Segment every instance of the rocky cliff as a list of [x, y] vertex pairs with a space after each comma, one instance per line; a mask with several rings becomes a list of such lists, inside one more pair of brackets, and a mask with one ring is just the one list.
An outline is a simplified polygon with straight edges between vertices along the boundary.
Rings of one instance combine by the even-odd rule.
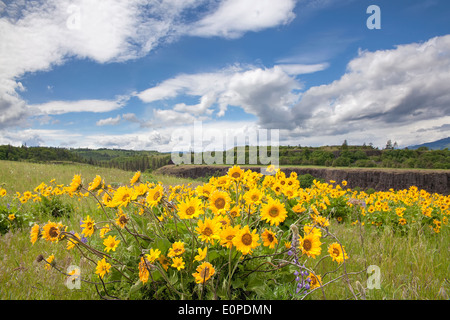
[[[415, 186], [431, 193], [439, 193], [445, 195], [450, 194], [450, 170], [410, 170], [363, 168], [350, 168], [346, 169], [324, 168], [309, 168], [283, 167], [280, 169], [288, 175], [293, 171], [300, 175], [309, 174], [317, 178], [325, 179], [325, 181], [334, 180], [339, 183], [345, 179], [348, 183], [348, 187], [353, 188], [358, 187], [364, 190], [372, 188], [378, 191], [385, 191], [391, 188], [395, 190], [407, 189], [411, 186]], [[208, 177], [215, 175], [223, 175], [227, 173], [229, 166], [199, 165], [168, 165], [157, 170], [158, 174], [173, 175], [179, 177], [191, 178]], [[260, 167], [246, 167], [242, 169], [249, 169], [255, 171], [260, 172]]]

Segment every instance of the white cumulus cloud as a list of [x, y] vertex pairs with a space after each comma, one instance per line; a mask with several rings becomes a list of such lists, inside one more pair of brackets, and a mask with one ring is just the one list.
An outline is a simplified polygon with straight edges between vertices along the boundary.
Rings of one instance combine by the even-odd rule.
[[229, 38], [241, 37], [243, 33], [250, 31], [257, 31], [268, 28], [289, 23], [296, 17], [293, 12], [296, 2], [295, 0], [227, 0], [220, 3], [217, 9], [213, 13], [208, 15], [194, 24], [188, 31], [189, 34], [204, 37], [217, 36]]

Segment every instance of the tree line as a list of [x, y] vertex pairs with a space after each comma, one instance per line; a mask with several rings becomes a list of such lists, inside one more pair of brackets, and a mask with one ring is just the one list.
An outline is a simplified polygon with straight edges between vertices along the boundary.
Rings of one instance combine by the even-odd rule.
[[[386, 168], [412, 168], [435, 169], [450, 169], [450, 152], [448, 149], [438, 150], [430, 150], [426, 147], [422, 147], [417, 149], [396, 149], [396, 143], [388, 142], [385, 149], [374, 148], [371, 144], [359, 146], [350, 146], [345, 142], [340, 146], [305, 147], [297, 146], [278, 146], [278, 157], [280, 165], [287, 165], [339, 167], [363, 167]], [[234, 164], [249, 163], [250, 155], [250, 150], [248, 146], [245, 149], [245, 158], [242, 157], [239, 163], [237, 158], [238, 150], [234, 148]], [[226, 152], [221, 152], [223, 157], [222, 163], [227, 164], [231, 164], [229, 160], [226, 156]], [[259, 152], [257, 149], [257, 164], [264, 164], [259, 158]], [[271, 147], [267, 147], [267, 157], [271, 156]], [[216, 157], [216, 152], [208, 152], [209, 157]], [[191, 153], [191, 163], [194, 163], [195, 155]], [[203, 152], [202, 160], [205, 165], [205, 157]]]
[[[414, 149], [396, 149], [389, 144], [387, 148], [381, 150], [370, 145], [356, 146], [348, 146], [346, 141], [340, 146], [305, 147], [297, 146], [280, 146], [278, 152], [280, 165], [308, 165], [334, 167], [368, 167], [391, 168], [414, 168], [437, 169], [450, 169], [450, 153], [449, 149], [437, 150], [430, 150], [425, 147]], [[0, 145], [0, 160], [42, 162], [78, 162], [103, 167], [116, 168], [129, 171], [152, 171], [171, 163], [171, 155], [167, 153], [161, 153], [154, 151], [144, 151], [104, 149], [71, 149], [52, 147], [28, 147], [24, 145], [20, 147], [16, 147], [9, 145]], [[249, 148], [245, 147], [245, 161], [249, 160]], [[238, 150], [234, 151], [234, 163], [239, 164], [237, 158]], [[227, 163], [226, 152], [223, 152], [223, 163]], [[271, 155], [271, 147], [267, 147], [267, 157]], [[263, 164], [257, 157], [258, 164]]]
[[71, 162], [88, 164], [101, 167], [116, 168], [129, 171], [152, 171], [169, 163], [170, 159], [170, 154], [164, 154], [153, 151], [112, 150], [102, 149], [95, 150], [87, 149], [70, 149], [54, 147], [28, 147], [24, 145], [17, 147], [9, 145], [0, 145], [0, 160], [39, 162]]

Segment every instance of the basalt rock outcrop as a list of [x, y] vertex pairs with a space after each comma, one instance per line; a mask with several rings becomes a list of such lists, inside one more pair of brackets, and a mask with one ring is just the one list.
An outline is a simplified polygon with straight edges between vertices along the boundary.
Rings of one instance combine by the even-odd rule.
[[[450, 193], [450, 170], [421, 170], [377, 169], [372, 168], [368, 169], [354, 168], [343, 169], [327, 168], [307, 168], [283, 167], [279, 168], [288, 175], [293, 171], [300, 175], [309, 174], [316, 178], [323, 179], [326, 181], [333, 180], [339, 183], [344, 180], [348, 182], [347, 186], [351, 188], [360, 187], [363, 191], [372, 188], [377, 191], [386, 191], [390, 189], [398, 190], [407, 189], [412, 186], [414, 186], [432, 193], [439, 193], [445, 195]], [[168, 165], [158, 169], [157, 172], [161, 174], [187, 178], [194, 178], [216, 176], [226, 174], [230, 166], [198, 165]], [[260, 167], [252, 167], [246, 166], [242, 169], [260, 172]]]

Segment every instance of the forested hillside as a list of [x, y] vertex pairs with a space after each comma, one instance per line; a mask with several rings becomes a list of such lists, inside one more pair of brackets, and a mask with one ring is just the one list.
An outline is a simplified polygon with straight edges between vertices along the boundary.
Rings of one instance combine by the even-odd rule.
[[[297, 146], [280, 146], [278, 151], [279, 165], [300, 166], [349, 167], [372, 168], [409, 168], [432, 169], [450, 169], [450, 150], [446, 149], [440, 150], [429, 150], [426, 146], [414, 150], [408, 149], [398, 149], [388, 143], [384, 149], [380, 149], [370, 146], [350, 146], [345, 143], [340, 146], [305, 147]], [[3, 145], [0, 149], [0, 160], [43, 162], [76, 162], [89, 164], [102, 167], [117, 168], [130, 171], [151, 171], [168, 164], [171, 159], [171, 154], [154, 151], [113, 149], [62, 148], [48, 147], [34, 147]], [[259, 158], [259, 150], [256, 151], [257, 156], [257, 163], [249, 163], [249, 157], [250, 151], [248, 147], [230, 149], [234, 157], [234, 163], [229, 163], [226, 152], [202, 153], [203, 164], [211, 164], [204, 161], [213, 157], [216, 164], [220, 164], [220, 159], [223, 164], [263, 164]], [[271, 147], [267, 147], [267, 157], [271, 155]], [[196, 156], [192, 153], [190, 162], [193, 164]], [[240, 158], [243, 149], [245, 157]]]
[[111, 149], [72, 149], [49, 147], [28, 147], [26, 146], [16, 147], [9, 145], [2, 145], [0, 148], [0, 160], [39, 162], [76, 163], [83, 163], [102, 167], [115, 168], [131, 171], [152, 171], [169, 163], [170, 158], [170, 154], [165, 154], [154, 151], [142, 151]]

